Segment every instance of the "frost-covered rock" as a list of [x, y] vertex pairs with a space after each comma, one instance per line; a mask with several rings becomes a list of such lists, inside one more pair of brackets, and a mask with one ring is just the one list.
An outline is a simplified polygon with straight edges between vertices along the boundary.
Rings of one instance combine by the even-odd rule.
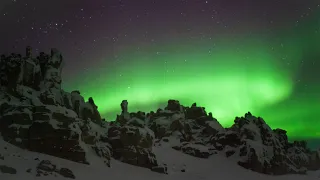
[[133, 126], [128, 125], [124, 126], [119, 126], [115, 125], [109, 129], [108, 133], [109, 141], [112, 147], [113, 153], [113, 157], [127, 163], [148, 168], [152, 169], [151, 168], [158, 165], [155, 156], [152, 151], [154, 134], [151, 130], [146, 127], [144, 128]]
[[147, 168], [152, 170], [157, 171], [155, 167], [159, 167], [155, 156], [152, 151], [154, 140], [154, 135], [153, 131], [148, 128], [142, 120], [137, 118], [143, 114], [137, 113], [131, 113], [131, 117], [127, 111], [128, 107], [127, 108], [128, 101], [122, 101], [121, 105], [122, 109], [122, 113], [118, 117], [117, 121], [111, 125], [108, 131], [109, 142], [112, 147], [112, 153], [114, 158], [126, 163]]
[[310, 151], [307, 147], [306, 145], [307, 145], [305, 141], [294, 141], [287, 150], [287, 155], [290, 160], [297, 166], [295, 167], [302, 168], [307, 168], [310, 160]]
[[[223, 155], [243, 167], [261, 173], [277, 175], [292, 173], [303, 174], [310, 170], [320, 170], [320, 150], [312, 151], [307, 148], [304, 141], [289, 142], [285, 130], [279, 129], [271, 129], [263, 119], [248, 113], [243, 117], [237, 117], [230, 128], [223, 128], [211, 113], [207, 113], [204, 107], [199, 106], [195, 103], [188, 107], [183, 106], [176, 100], [169, 100], [167, 106], [163, 109], [159, 109], [155, 112], [145, 113], [140, 111], [132, 113], [128, 112], [128, 100], [123, 100], [120, 105], [121, 113], [114, 122], [104, 122], [99, 113], [98, 107], [90, 97], [86, 102], [79, 91], [67, 92], [61, 89], [61, 73], [63, 60], [62, 56], [56, 49], [52, 49], [51, 54], [40, 53], [40, 57], [32, 58], [31, 47], [27, 47], [26, 57], [16, 54], [8, 56], [1, 56], [0, 63], [0, 130], [3, 140], [21, 148], [50, 155], [85, 164], [92, 163], [92, 155], [100, 158], [106, 167], [111, 167], [114, 159], [137, 166], [148, 168], [153, 171], [167, 174], [169, 165], [161, 163], [161, 155], [157, 151], [158, 147], [179, 150], [174, 153], [181, 153], [200, 158], [208, 158], [216, 154]], [[42, 161], [37, 168], [38, 175], [59, 174], [67, 178], [75, 178], [71, 170], [64, 168], [59, 168], [47, 161]], [[7, 159], [0, 155], [0, 160]], [[32, 169], [26, 171], [32, 174]], [[184, 166], [181, 172], [186, 171]]]
[[[215, 135], [220, 132], [224, 132], [225, 130], [217, 120], [213, 118], [211, 113], [207, 114], [207, 113], [203, 107], [197, 107], [195, 103], [190, 107], [185, 107], [179, 104], [179, 101], [173, 100], [169, 100], [167, 106], [164, 111], [160, 109], [155, 113], [150, 113], [148, 123], [150, 128], [154, 131], [157, 142], [164, 141], [168, 141], [168, 142], [172, 144], [172, 148], [183, 152], [190, 155], [202, 158], [207, 158], [211, 155], [215, 153], [216, 149], [212, 144], [209, 144], [211, 137]], [[175, 142], [169, 142], [173, 140]]]
[[220, 123], [214, 118], [213, 118], [211, 113], [207, 114], [207, 113], [203, 107], [197, 107], [195, 103], [190, 107], [184, 107], [179, 104], [179, 101], [173, 100], [169, 100], [167, 107], [163, 110], [158, 110], [157, 113], [151, 114], [149, 125], [154, 132], [155, 132], [156, 138], [161, 139], [162, 137], [169, 136], [177, 131], [180, 132], [183, 141], [191, 141], [195, 140], [198, 141], [202, 141], [205, 145], [209, 139], [208, 138], [217, 133], [224, 130]]
[[257, 172], [268, 174], [274, 174], [278, 175], [291, 173], [300, 174], [306, 173], [308, 165], [310, 162], [310, 153], [305, 144], [306, 143], [296, 142], [292, 144], [288, 142], [286, 131], [279, 129], [272, 130], [262, 118], [253, 116], [251, 113], [246, 113], [244, 117], [237, 117], [233, 126], [224, 133], [219, 133], [211, 138], [211, 143], [218, 149], [225, 152], [226, 156], [236, 160], [239, 165]]
[[[78, 162], [87, 163], [86, 158], [86, 153], [81, 141], [88, 140], [88, 131], [82, 132], [80, 128], [81, 122], [85, 121], [83, 117], [92, 121], [96, 120], [98, 122], [102, 120], [92, 99], [88, 102], [84, 103], [83, 98], [80, 94], [75, 92], [69, 93], [62, 90], [61, 85], [62, 56], [56, 49], [52, 49], [50, 55], [42, 53], [36, 58], [32, 57], [31, 49], [29, 46], [26, 51], [26, 57], [14, 54], [10, 56], [1, 56], [1, 73], [5, 77], [1, 79], [0, 98], [0, 128], [1, 134], [4, 140], [20, 147], [33, 151], [44, 153]], [[90, 114], [83, 112], [86, 106], [90, 106]]]
[[185, 128], [183, 120], [184, 120], [184, 115], [182, 112], [176, 113], [173, 112], [168, 110], [159, 110], [158, 112], [154, 114], [150, 117], [149, 126], [154, 132], [157, 139], [161, 139], [161, 138], [170, 136], [173, 132], [177, 131], [180, 132], [180, 135], [183, 136], [186, 134], [184, 131]]
[[51, 120], [53, 121], [49, 123], [34, 123], [29, 129], [29, 144], [28, 148], [29, 150], [47, 154], [82, 163], [87, 163], [85, 151], [83, 149], [80, 144], [79, 139], [80, 134], [79, 133], [68, 128], [61, 128], [55, 127], [54, 123], [59, 123], [55, 120]]
[[110, 167], [110, 162], [112, 154], [111, 149], [111, 147], [109, 143], [103, 142], [99, 141], [101, 142], [96, 142], [94, 146], [93, 147], [94, 150], [97, 155], [102, 158], [104, 163], [109, 167]]

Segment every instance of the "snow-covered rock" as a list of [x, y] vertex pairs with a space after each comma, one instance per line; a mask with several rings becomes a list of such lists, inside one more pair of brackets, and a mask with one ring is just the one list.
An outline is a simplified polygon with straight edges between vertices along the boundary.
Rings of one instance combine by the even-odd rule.
[[112, 124], [108, 131], [109, 141], [112, 147], [112, 153], [114, 158], [126, 163], [147, 168], [151, 169], [153, 171], [162, 173], [166, 173], [165, 167], [162, 168], [157, 162], [156, 157], [152, 150], [154, 142], [154, 135], [153, 131], [149, 129], [141, 119], [138, 119], [139, 112], [138, 115], [131, 113], [131, 117], [128, 111], [128, 101], [122, 101], [121, 105], [122, 109], [122, 113], [118, 117], [115, 123]]
[[226, 156], [234, 160], [241, 166], [254, 171], [262, 173], [279, 175], [291, 173], [298, 174], [304, 174], [306, 173], [311, 162], [311, 151], [307, 149], [305, 142], [299, 142], [289, 143], [285, 130], [279, 129], [272, 130], [262, 118], [253, 116], [250, 112], [243, 117], [237, 117], [233, 126], [224, 133], [220, 133], [212, 137], [211, 142], [216, 148], [226, 153]]
[[[28, 47], [26, 57], [15, 54], [8, 56], [1, 56], [0, 69], [0, 179], [12, 179], [12, 174], [23, 174], [27, 177], [48, 177], [86, 179], [93, 178], [87, 172], [94, 174], [100, 174], [102, 178], [111, 177], [118, 179], [123, 179], [123, 173], [136, 178], [161, 179], [210, 179], [214, 178], [227, 179], [262, 179], [269, 176], [260, 174], [278, 175], [291, 174], [308, 174], [301, 176], [279, 176], [278, 180], [299, 178], [306, 180], [310, 177], [319, 177], [320, 161], [320, 150], [312, 151], [307, 148], [304, 141], [289, 142], [285, 130], [279, 129], [271, 129], [263, 119], [248, 113], [243, 117], [236, 117], [233, 125], [225, 129], [212, 114], [206, 112], [204, 107], [200, 107], [195, 103], [188, 107], [182, 105], [176, 100], [169, 100], [166, 107], [150, 113], [140, 112], [129, 112], [127, 99], [120, 103], [121, 113], [114, 122], [104, 122], [92, 97], [85, 101], [79, 91], [66, 92], [61, 89], [61, 74], [63, 57], [56, 49], [52, 49], [50, 56], [41, 52], [38, 58], [32, 58], [31, 48]], [[230, 166], [237, 170], [230, 172]], [[137, 172], [144, 172], [142, 176]]]

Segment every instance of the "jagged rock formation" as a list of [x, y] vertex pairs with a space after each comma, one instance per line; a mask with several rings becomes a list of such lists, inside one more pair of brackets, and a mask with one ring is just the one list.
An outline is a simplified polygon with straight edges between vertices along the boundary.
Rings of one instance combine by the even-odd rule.
[[[307, 170], [307, 165], [311, 159], [309, 159], [309, 150], [304, 146], [300, 146], [298, 142], [293, 143], [289, 143], [287, 138], [286, 131], [279, 129], [272, 130], [265, 122], [262, 118], [253, 116], [251, 113], [246, 113], [244, 117], [237, 117], [233, 126], [227, 130], [226, 134], [219, 134], [211, 139], [211, 143], [216, 147], [225, 152], [227, 156], [236, 156], [238, 159], [238, 164], [248, 169], [267, 174], [276, 174], [278, 175], [290, 173], [295, 173], [304, 174]], [[292, 153], [293, 149], [298, 149], [302, 150], [301, 153]]]
[[168, 106], [163, 110], [159, 109], [156, 113], [151, 112], [147, 118], [149, 123], [149, 127], [155, 132], [155, 135], [158, 140], [168, 141], [170, 139], [174, 149], [180, 150], [188, 154], [198, 157], [203, 158], [207, 158], [212, 154], [216, 153], [216, 149], [212, 146], [206, 146], [212, 136], [219, 132], [223, 132], [225, 130], [216, 119], [212, 117], [211, 113], [208, 115], [203, 107], [197, 107], [195, 103], [190, 108], [181, 106], [178, 101], [174, 100], [168, 100]]
[[[78, 90], [71, 93], [66, 92], [61, 89], [61, 72], [62, 56], [56, 49], [52, 49], [50, 56], [42, 52], [37, 58], [32, 58], [31, 53], [31, 48], [27, 47], [26, 57], [14, 54], [7, 56], [2, 55], [0, 64], [2, 77], [1, 81], [0, 104], [0, 130], [4, 140], [23, 148], [33, 151], [44, 153], [82, 163], [87, 163], [85, 149], [80, 140], [87, 142], [90, 132], [80, 129], [85, 127], [89, 120], [93, 122], [101, 124], [101, 118], [96, 106], [91, 97], [86, 103]], [[95, 133], [94, 137], [98, 138]], [[95, 146], [93, 143], [89, 145]]]
[[[22, 148], [59, 157], [81, 163], [91, 164], [87, 158], [87, 153], [92, 151], [105, 163], [106, 167], [112, 166], [111, 157], [126, 163], [147, 168], [160, 173], [167, 173], [167, 165], [159, 163], [153, 150], [155, 146], [169, 145], [174, 149], [199, 158], [208, 158], [215, 154], [223, 154], [231, 160], [243, 167], [261, 173], [277, 175], [291, 173], [303, 174], [310, 170], [320, 170], [320, 151], [312, 151], [307, 148], [304, 141], [289, 142], [285, 130], [279, 129], [271, 129], [263, 119], [248, 113], [241, 117], [236, 117], [232, 126], [224, 129], [211, 113], [207, 113], [204, 107], [200, 107], [195, 103], [188, 107], [183, 106], [176, 100], [169, 100], [166, 109], [159, 109], [155, 112], [146, 113], [142, 112], [130, 113], [128, 100], [123, 100], [120, 105], [122, 113], [116, 117], [116, 121], [108, 123], [101, 118], [98, 107], [90, 97], [86, 103], [79, 91], [66, 92], [61, 89], [61, 65], [63, 61], [63, 57], [56, 49], [52, 49], [51, 54], [40, 53], [39, 57], [33, 58], [31, 48], [27, 47], [25, 58], [15, 53], [8, 56], [2, 55], [0, 62], [0, 130], [2, 138], [6, 141]], [[39, 174], [46, 174], [48, 170], [70, 178], [74, 178], [73, 173], [66, 169], [47, 168], [54, 166], [47, 162], [42, 162], [39, 166]]]
[[108, 132], [109, 141], [112, 147], [113, 151], [113, 157], [127, 163], [143, 167], [145, 167], [157, 172], [166, 173], [166, 167], [157, 163], [156, 157], [152, 151], [152, 149], [154, 142], [154, 132], [146, 126], [145, 122], [142, 120], [129, 114], [128, 111], [128, 103], [125, 99], [121, 104], [122, 112], [120, 116], [118, 116], [116, 122], [111, 125]]

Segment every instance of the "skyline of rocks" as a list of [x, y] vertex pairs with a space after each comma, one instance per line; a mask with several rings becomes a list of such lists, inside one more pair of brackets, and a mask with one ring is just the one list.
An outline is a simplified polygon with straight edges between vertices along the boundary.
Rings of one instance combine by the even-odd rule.
[[13, 54], [9, 56], [1, 56], [0, 64], [2, 76], [0, 94], [0, 131], [4, 140], [21, 148], [54, 156], [85, 164], [90, 164], [86, 157], [88, 150], [92, 150], [99, 158], [103, 159], [107, 168], [113, 165], [111, 158], [130, 164], [146, 168], [159, 173], [167, 173], [167, 164], [158, 162], [152, 147], [167, 144], [173, 149], [198, 158], [208, 158], [215, 155], [221, 154], [243, 167], [260, 173], [277, 175], [288, 174], [306, 174], [307, 171], [320, 169], [320, 150], [313, 151], [308, 148], [306, 141], [299, 141], [289, 142], [285, 129], [273, 129], [260, 117], [256, 117], [249, 112], [242, 117], [235, 117], [234, 124], [230, 127], [224, 128], [212, 114], [206, 112], [205, 108], [194, 103], [190, 107], [181, 105], [178, 100], [168, 100], [167, 106], [154, 112], [130, 112], [130, 103], [126, 100], [120, 101], [119, 113], [115, 121], [109, 122], [103, 120], [94, 101], [90, 96], [86, 102], [79, 91], [65, 92], [61, 87], [61, 72], [62, 56], [56, 49], [52, 50], [50, 56], [42, 53], [38, 58], [32, 58], [30, 48], [26, 49], [26, 58]]

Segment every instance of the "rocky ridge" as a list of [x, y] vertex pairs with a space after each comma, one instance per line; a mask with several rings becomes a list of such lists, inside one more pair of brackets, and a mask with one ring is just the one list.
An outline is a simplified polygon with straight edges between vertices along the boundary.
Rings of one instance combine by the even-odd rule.
[[[102, 119], [97, 106], [92, 98], [85, 100], [79, 91], [65, 92], [61, 87], [61, 75], [63, 58], [58, 50], [52, 49], [50, 54], [41, 53], [36, 59], [32, 57], [31, 48], [27, 47], [25, 58], [15, 53], [8, 56], [2, 55], [0, 62], [0, 129], [1, 135], [4, 140], [21, 148], [54, 156], [85, 164], [91, 164], [87, 157], [89, 152], [92, 152], [102, 160], [108, 169], [112, 164], [112, 158], [133, 165], [148, 168], [153, 171], [161, 173], [167, 173], [166, 164], [159, 163], [152, 147], [168, 144], [174, 149], [183, 153], [200, 158], [207, 158], [216, 154], [222, 154], [243, 167], [260, 173], [277, 175], [288, 174], [305, 174], [308, 170], [320, 170], [320, 151], [312, 151], [308, 149], [304, 141], [289, 142], [285, 130], [279, 129], [271, 129], [262, 118], [253, 116], [249, 111], [242, 117], [236, 117], [232, 126], [224, 129], [211, 113], [207, 113], [204, 107], [200, 107], [195, 103], [188, 107], [182, 105], [176, 100], [169, 100], [165, 109], [159, 109], [155, 112], [137, 112], [133, 113], [128, 111], [128, 103], [125, 99], [120, 105], [122, 111], [114, 122], [107, 122]], [[71, 178], [75, 178], [70, 170], [53, 168], [50, 172], [62, 173]], [[43, 164], [50, 165], [50, 162], [44, 161], [39, 166], [39, 174], [47, 173], [41, 168]]]

